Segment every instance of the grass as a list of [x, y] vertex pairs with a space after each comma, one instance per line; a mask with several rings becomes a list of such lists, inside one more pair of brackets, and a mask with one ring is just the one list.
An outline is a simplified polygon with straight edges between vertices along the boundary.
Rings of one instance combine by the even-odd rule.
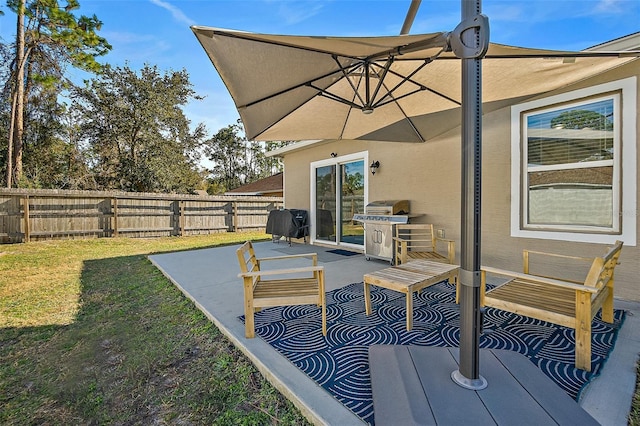
[[633, 398], [630, 412], [628, 422], [629, 425], [634, 426], [640, 426], [640, 364], [636, 366], [636, 384], [635, 393]]
[[184, 297], [146, 258], [147, 254], [214, 246], [264, 238], [264, 234], [228, 234], [195, 237], [146, 239], [103, 239], [32, 243], [0, 246], [0, 424], [203, 424], [220, 425], [307, 424], [300, 412], [261, 376], [254, 367], [189, 300]]

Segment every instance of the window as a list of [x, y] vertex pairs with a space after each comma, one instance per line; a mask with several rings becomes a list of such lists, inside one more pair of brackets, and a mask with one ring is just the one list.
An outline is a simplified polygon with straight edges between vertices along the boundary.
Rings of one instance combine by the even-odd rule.
[[636, 179], [635, 142], [635, 77], [515, 106], [512, 109], [512, 236], [596, 242], [610, 242], [620, 237], [627, 244], [635, 245], [636, 214], [624, 212], [635, 212]]

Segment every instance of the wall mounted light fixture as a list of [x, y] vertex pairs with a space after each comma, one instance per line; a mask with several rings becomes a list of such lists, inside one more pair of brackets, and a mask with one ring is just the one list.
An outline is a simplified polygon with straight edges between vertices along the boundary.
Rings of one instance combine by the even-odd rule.
[[370, 170], [373, 176], [375, 174], [380, 166], [380, 162], [378, 161], [373, 161], [370, 166]]

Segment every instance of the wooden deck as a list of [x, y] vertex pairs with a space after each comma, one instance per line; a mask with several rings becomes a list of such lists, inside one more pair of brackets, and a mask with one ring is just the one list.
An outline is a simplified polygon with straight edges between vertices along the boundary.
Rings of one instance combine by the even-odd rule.
[[480, 350], [480, 373], [489, 383], [484, 390], [468, 390], [455, 383], [451, 378], [451, 372], [458, 370], [459, 348], [446, 348], [391, 345], [374, 345], [369, 348], [369, 359], [374, 405], [375, 425], [516, 425], [599, 425], [593, 418], [524, 356], [515, 352], [502, 350]]

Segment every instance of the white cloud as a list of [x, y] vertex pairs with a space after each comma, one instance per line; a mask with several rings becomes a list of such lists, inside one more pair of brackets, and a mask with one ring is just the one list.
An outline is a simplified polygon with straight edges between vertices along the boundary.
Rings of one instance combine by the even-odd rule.
[[155, 36], [148, 34], [139, 34], [131, 32], [121, 31], [106, 31], [102, 34], [113, 44], [124, 44], [147, 43], [155, 40]]
[[169, 11], [172, 15], [174, 19], [178, 21], [186, 24], [189, 26], [195, 25], [197, 23], [185, 15], [180, 9], [173, 5], [165, 1], [159, 0], [150, 0], [150, 2]]
[[619, 0], [602, 0], [597, 2], [595, 7], [592, 14], [616, 14], [625, 10], [624, 3]]
[[284, 19], [285, 23], [290, 25], [302, 22], [318, 14], [323, 7], [322, 2], [308, 1], [296, 2], [298, 3], [288, 2], [284, 2], [279, 5], [278, 11], [278, 15]]

